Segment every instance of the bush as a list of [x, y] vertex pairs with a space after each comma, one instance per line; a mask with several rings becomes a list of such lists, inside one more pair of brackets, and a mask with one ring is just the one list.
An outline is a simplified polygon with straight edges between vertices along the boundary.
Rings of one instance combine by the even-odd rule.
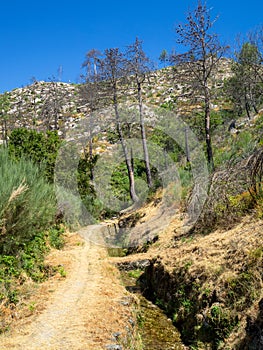
[[16, 263], [20, 268], [22, 273], [24, 270], [27, 274], [33, 281], [40, 282], [45, 280], [49, 274], [48, 267], [44, 262], [45, 254], [50, 250], [46, 244], [46, 236], [44, 233], [40, 232], [32, 239], [16, 257]]
[[0, 254], [9, 255], [14, 255], [26, 245], [39, 233], [51, 226], [54, 221], [56, 210], [56, 205], [54, 192], [52, 186], [48, 184], [37, 166], [30, 161], [26, 160], [22, 157], [19, 161], [12, 160], [6, 149], [0, 149], [0, 164], [1, 162], [0, 176], [1, 180], [0, 185]]
[[43, 171], [47, 179], [52, 183], [54, 175], [54, 170], [56, 159], [57, 153], [62, 141], [60, 139], [56, 131], [49, 131], [45, 133], [33, 130], [29, 130], [25, 128], [18, 128], [14, 129], [10, 135], [9, 144], [9, 151], [13, 158], [18, 159], [22, 157], [27, 157], [35, 163], [44, 165]]
[[231, 228], [236, 223], [245, 215], [257, 211], [259, 216], [262, 216], [261, 206], [263, 201], [262, 185], [263, 171], [263, 150], [261, 146], [243, 159], [234, 159], [225, 166], [226, 167], [214, 173], [211, 182], [210, 193], [202, 212], [195, 225], [192, 231], [208, 233], [219, 227]]
[[52, 247], [58, 249], [62, 249], [65, 244], [65, 240], [63, 236], [64, 231], [63, 227], [57, 226], [55, 226], [49, 230], [49, 242], [51, 246]]

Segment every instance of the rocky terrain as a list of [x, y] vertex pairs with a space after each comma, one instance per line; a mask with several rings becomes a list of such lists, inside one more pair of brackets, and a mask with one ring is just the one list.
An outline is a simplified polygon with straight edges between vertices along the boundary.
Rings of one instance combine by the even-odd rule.
[[[80, 94], [80, 90], [81, 84], [71, 84], [53, 81], [36, 81], [30, 85], [7, 92], [8, 101], [5, 107], [6, 113], [7, 130], [11, 130], [18, 127], [32, 128], [40, 131], [57, 129], [62, 137], [67, 130], [74, 129], [83, 118], [88, 118], [90, 111], [89, 104]], [[194, 106], [189, 106], [188, 100], [186, 94], [192, 89], [179, 82], [176, 78], [172, 67], [168, 67], [160, 70], [154, 71], [149, 75], [149, 79], [143, 84], [143, 102], [147, 105], [151, 106], [172, 105], [177, 105], [177, 113], [191, 111]], [[225, 79], [231, 75], [231, 61], [227, 59], [221, 59], [217, 70], [210, 83], [216, 89], [220, 89]], [[126, 92], [128, 104], [132, 102], [134, 91], [130, 90]], [[222, 103], [219, 97], [212, 107], [217, 110]], [[183, 68], [181, 72], [183, 75]]]

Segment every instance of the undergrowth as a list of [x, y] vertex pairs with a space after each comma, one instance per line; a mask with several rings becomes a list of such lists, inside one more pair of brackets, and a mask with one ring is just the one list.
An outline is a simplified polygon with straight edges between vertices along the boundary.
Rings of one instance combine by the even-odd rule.
[[0, 149], [0, 164], [1, 162], [0, 175], [1, 179], [0, 186], [0, 309], [1, 313], [0, 322], [0, 332], [6, 329], [6, 324], [3, 310], [12, 310], [11, 313], [15, 313], [16, 305], [25, 297], [22, 293], [23, 286], [27, 281], [38, 282], [42, 282], [55, 272], [54, 268], [45, 263], [45, 256], [52, 247], [59, 249], [63, 247], [64, 242], [63, 235], [63, 228], [55, 223], [56, 211], [56, 203], [53, 188], [47, 181], [40, 168], [29, 160], [22, 157], [18, 160], [14, 160], [8, 153], [8, 149]]
[[5, 313], [8, 309], [11, 314], [15, 314], [16, 308], [26, 297], [23, 290], [23, 285], [32, 282], [38, 283], [42, 282], [56, 273], [58, 271], [63, 278], [67, 272], [58, 269], [60, 267], [48, 265], [45, 261], [45, 257], [52, 247], [60, 250], [64, 245], [64, 239], [63, 237], [64, 229], [55, 225], [49, 230], [37, 234], [31, 241], [26, 244], [14, 255], [8, 254], [10, 255], [1, 254], [0, 257], [0, 333], [6, 330], [7, 324], [12, 321], [5, 318]]
[[[169, 272], [165, 270], [164, 266], [158, 263], [151, 264], [140, 278], [141, 285], [144, 289], [145, 296], [150, 299], [167, 313], [181, 333], [183, 342], [192, 349], [224, 349], [225, 342], [232, 332], [237, 330], [240, 324], [241, 318], [247, 311], [260, 297], [263, 280], [260, 272], [263, 264], [263, 257], [262, 246], [248, 252], [240, 257], [244, 263], [241, 265], [235, 265], [235, 272], [228, 271], [226, 266], [212, 271], [207, 267], [203, 266], [202, 270], [197, 270], [194, 263], [186, 260], [186, 258], [175, 267], [173, 271]], [[233, 257], [229, 256], [229, 260], [234, 262], [237, 253], [235, 251]]]

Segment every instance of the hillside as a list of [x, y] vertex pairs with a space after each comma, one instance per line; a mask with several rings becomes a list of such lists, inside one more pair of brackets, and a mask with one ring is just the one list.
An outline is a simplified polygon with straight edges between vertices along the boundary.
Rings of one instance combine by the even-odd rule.
[[[62, 136], [68, 129], [74, 129], [82, 118], [88, 118], [90, 111], [90, 107], [89, 102], [84, 99], [80, 92], [82, 84], [71, 84], [53, 81], [36, 81], [30, 85], [10, 91], [6, 93], [8, 102], [4, 105], [6, 112], [7, 130], [20, 127], [33, 128], [40, 131], [58, 129]], [[177, 80], [174, 75], [172, 67], [168, 67], [150, 73], [149, 78], [143, 85], [143, 100], [144, 104], [155, 107], [163, 105], [179, 105], [177, 112], [180, 114], [187, 106], [187, 111], [189, 106], [187, 97], [184, 96], [186, 91], [189, 91], [189, 87]], [[210, 83], [216, 90], [222, 88], [224, 80], [231, 76], [231, 60], [225, 59], [221, 59], [216, 72]], [[127, 95], [129, 104], [134, 101], [134, 92], [132, 88], [128, 87]], [[214, 103], [213, 109], [217, 110], [222, 107], [222, 99], [219, 98]], [[57, 120], [57, 125], [55, 125], [55, 117]], [[194, 106], [191, 106], [189, 113]], [[181, 73], [183, 74], [183, 68]]]
[[[68, 291], [86, 282], [85, 289], [77, 289], [75, 301], [80, 303], [71, 317], [76, 331], [64, 337], [60, 334], [65, 324], [68, 328], [67, 309], [57, 326], [52, 313], [61, 296], [59, 291], [46, 313], [40, 314], [40, 324], [53, 323], [55, 335], [51, 341], [64, 341], [68, 349], [72, 346], [70, 335], [80, 339], [81, 347], [94, 346], [94, 338], [104, 348], [111, 335], [127, 324], [138, 296], [133, 301], [127, 310], [116, 304], [126, 292], [120, 285], [118, 272], [109, 264], [115, 264], [124, 275], [123, 284], [129, 292], [134, 290], [163, 310], [181, 334], [176, 334], [178, 349], [262, 349], [262, 266], [262, 197], [263, 160], [262, 141], [263, 116], [261, 100], [248, 118], [245, 109], [238, 110], [226, 90], [226, 82], [233, 76], [232, 61], [222, 58], [209, 80], [211, 129], [214, 169], [207, 165], [204, 123], [204, 100], [192, 82], [181, 82], [178, 77], [187, 73], [183, 65], [177, 73], [173, 66], [151, 72], [142, 84], [142, 103], [154, 185], [148, 189], [139, 118], [138, 92], [132, 76], [116, 81], [117, 90], [114, 94], [105, 81], [85, 86], [55, 82], [40, 82], [6, 93], [2, 100], [2, 135], [3, 151], [8, 151], [5, 179], [13, 178], [8, 171], [24, 160], [24, 155], [43, 171], [49, 186], [55, 181], [60, 190], [55, 198], [59, 205], [46, 233], [40, 232], [29, 241], [23, 222], [21, 241], [13, 239], [9, 242], [7, 232], [11, 232], [23, 216], [19, 212], [32, 197], [27, 197], [16, 204], [15, 200], [28, 193], [29, 185], [26, 177], [17, 176], [15, 185], [9, 184], [10, 193], [2, 198], [1, 237], [2, 246], [0, 266], [9, 278], [1, 287], [2, 332], [9, 328], [21, 300], [17, 295], [28, 281], [42, 282], [60, 270], [61, 278], [64, 273], [59, 258], [54, 267], [44, 262], [45, 250], [44, 246], [59, 245], [65, 226], [74, 227], [104, 221], [99, 236], [92, 234], [92, 226], [87, 227], [87, 233], [79, 232], [89, 243], [82, 250], [71, 246], [76, 271], [83, 272], [88, 279], [82, 281], [73, 273], [66, 282], [62, 292], [67, 300]], [[127, 159], [123, 158], [122, 136], [126, 141], [139, 200], [131, 202], [130, 179], [127, 175]], [[94, 309], [94, 317], [85, 315], [76, 320], [81, 309], [91, 296], [88, 286], [98, 295], [98, 305], [91, 302], [87, 310], [90, 315]], [[38, 340], [37, 330], [31, 324], [28, 331], [36, 335], [34, 340], [40, 347], [49, 341], [45, 325], [41, 328], [46, 337], [41, 344]], [[137, 315], [134, 349], [140, 348], [140, 311]], [[105, 326], [98, 307], [106, 301], [112, 311], [102, 309], [109, 321]], [[3, 335], [6, 348], [11, 345], [15, 348], [20, 341], [19, 333], [13, 343]], [[90, 331], [95, 338], [79, 337], [78, 333], [80, 329]], [[127, 272], [136, 286], [128, 287]], [[72, 309], [72, 301], [64, 300], [65, 308]], [[105, 262], [104, 269], [91, 259]], [[105, 246], [109, 254], [123, 256], [107, 258]], [[11, 208], [17, 214], [14, 226]], [[12, 310], [6, 323], [4, 313], [8, 313]], [[175, 349], [167, 342], [167, 349]], [[87, 324], [98, 324], [94, 329]], [[118, 321], [118, 312], [123, 314]], [[12, 251], [11, 242], [16, 250]]]

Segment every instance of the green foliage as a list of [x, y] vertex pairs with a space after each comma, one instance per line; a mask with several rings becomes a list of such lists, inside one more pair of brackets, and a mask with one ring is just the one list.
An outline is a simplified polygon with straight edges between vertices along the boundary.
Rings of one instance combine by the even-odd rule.
[[113, 196], [117, 197], [120, 200], [124, 202], [129, 202], [130, 198], [129, 189], [129, 180], [125, 163], [121, 163], [116, 169], [112, 175], [111, 182]]
[[236, 54], [236, 62], [233, 63], [232, 68], [233, 75], [225, 82], [225, 90], [233, 103], [235, 111], [241, 116], [246, 111], [247, 118], [251, 118], [251, 111], [256, 112], [262, 101], [262, 94], [263, 88], [260, 69], [261, 69], [261, 54], [257, 46], [253, 43], [249, 42], [245, 42]]
[[189, 191], [193, 184], [193, 178], [192, 173], [190, 167], [186, 167], [188, 166], [184, 167], [179, 167], [178, 171], [179, 173], [181, 184], [181, 185], [184, 190], [185, 187], [187, 193]]
[[55, 197], [52, 186], [46, 183], [37, 166], [31, 162], [22, 158], [18, 161], [12, 160], [7, 151], [2, 149], [0, 152], [0, 161], [1, 165], [0, 174], [1, 179], [0, 186], [0, 253], [5, 255], [14, 254], [33, 239], [36, 235], [49, 227], [54, 221], [56, 209]]
[[20, 159], [22, 157], [27, 157], [35, 163], [43, 166], [43, 170], [45, 175], [49, 181], [53, 182], [55, 164], [58, 150], [62, 142], [59, 137], [56, 131], [38, 132], [34, 130], [29, 130], [25, 128], [17, 128], [19, 129], [14, 129], [10, 135], [9, 142], [9, 151], [12, 156], [16, 159]]
[[67, 275], [67, 273], [63, 266], [59, 266], [58, 271], [59, 272], [61, 277], [65, 278]]
[[161, 104], [160, 107], [171, 111], [174, 110], [175, 110], [176, 106], [176, 97], [174, 97], [169, 100]]
[[242, 46], [241, 50], [237, 53], [237, 57], [238, 63], [242, 65], [244, 70], [244, 67], [248, 66], [251, 67], [252, 65], [256, 65], [261, 64], [261, 56], [258, 48], [256, 45], [249, 42], [245, 42]]
[[261, 246], [257, 248], [256, 249], [251, 251], [250, 253], [250, 257], [254, 260], [262, 259], [263, 257], [263, 246]]
[[[135, 184], [136, 192], [139, 196], [141, 200], [144, 200], [150, 196], [154, 191], [162, 185], [158, 176], [158, 170], [151, 166], [151, 171], [153, 183], [153, 187], [149, 190], [147, 186], [146, 174], [145, 165], [144, 161], [139, 159], [135, 158], [132, 159], [134, 172]], [[111, 181], [110, 183], [112, 187], [112, 192], [114, 196], [124, 203], [129, 203], [130, 199], [129, 179], [127, 172], [126, 164], [124, 162], [118, 165], [112, 174]]]
[[63, 236], [63, 234], [65, 231], [63, 227], [61, 226], [56, 225], [48, 230], [48, 235], [50, 246], [57, 249], [62, 249], [65, 244], [65, 240]]
[[26, 271], [27, 275], [32, 278], [33, 281], [39, 282], [45, 280], [49, 273], [47, 268], [44, 263], [44, 259], [45, 255], [49, 250], [46, 244], [46, 235], [42, 232], [40, 232], [30, 241], [25, 244], [18, 254], [16, 258], [19, 265], [22, 271]]
[[[190, 128], [194, 131], [197, 137], [201, 140], [203, 140], [205, 136], [204, 123], [204, 113], [196, 112], [189, 116], [185, 116], [185, 120]], [[210, 115], [210, 128], [211, 134], [215, 134], [219, 127], [224, 123], [225, 119], [229, 117], [225, 111], [217, 111], [211, 110]]]
[[240, 157], [245, 158], [252, 153], [252, 152], [255, 148], [256, 144], [256, 142], [254, 139], [253, 134], [249, 131], [244, 130], [246, 131], [241, 132], [236, 139], [233, 139], [232, 144], [232, 150], [233, 156], [234, 154], [236, 158]]
[[240, 311], [245, 307], [249, 307], [253, 302], [259, 295], [258, 290], [260, 290], [260, 281], [255, 273], [254, 269], [258, 266], [254, 263], [252, 269], [247, 267], [247, 270], [232, 278], [229, 278], [226, 282], [226, 287], [227, 292], [226, 299], [228, 305], [235, 305], [235, 308]]
[[10, 94], [6, 92], [0, 95], [0, 112], [1, 110], [0, 114], [2, 118], [6, 117], [8, 111], [10, 107]]
[[[221, 345], [239, 323], [239, 315], [246, 307], [250, 306], [259, 295], [261, 288], [261, 280], [258, 273], [256, 275], [253, 265], [248, 268], [244, 267], [247, 271], [239, 271], [236, 276], [228, 280], [221, 281], [221, 277], [215, 283], [215, 290], [211, 289], [211, 276], [200, 273], [197, 278], [190, 269], [192, 261], [187, 261], [179, 267], [175, 268], [173, 273], [167, 282], [167, 276], [161, 275], [166, 286], [170, 286], [168, 291], [165, 287], [161, 287], [153, 292], [154, 296], [154, 302], [166, 311], [166, 312], [180, 331], [184, 341], [193, 348], [203, 345], [213, 349], [219, 349]], [[250, 256], [259, 260], [257, 266], [260, 266], [262, 259], [261, 251], [257, 251]], [[153, 278], [150, 273], [149, 278]], [[254, 277], [258, 274], [258, 278]]]
[[177, 161], [180, 159], [184, 152], [180, 147], [177, 142], [168, 135], [163, 132], [162, 130], [158, 129], [154, 129], [152, 133], [149, 136], [148, 141], [158, 145], [160, 148], [164, 150], [165, 154], [169, 155], [173, 161]]
[[[5, 254], [0, 254], [0, 303], [3, 302], [7, 305], [11, 303], [16, 304], [20, 299], [20, 294], [18, 286], [24, 283], [27, 278], [31, 278], [34, 282], [42, 282], [51, 275], [55, 273], [56, 269], [45, 264], [44, 260], [46, 255], [49, 250], [47, 243], [48, 240], [53, 241], [52, 235], [54, 235], [54, 231], [59, 231], [56, 227], [47, 232], [38, 232], [33, 238], [22, 245], [18, 251], [9, 253], [9, 255]], [[62, 270], [60, 271], [61, 275], [66, 273]], [[59, 248], [62, 246], [59, 243]], [[60, 233], [62, 233], [61, 229]], [[1, 333], [1, 326], [0, 331]]]
[[[40, 271], [43, 265], [43, 259], [44, 245], [39, 236], [39, 237], [32, 240], [30, 245], [24, 247], [25, 251], [20, 251], [16, 256], [10, 255], [0, 255], [0, 303], [3, 299], [7, 303], [17, 303], [19, 299], [15, 281], [20, 278], [21, 280], [22, 272], [26, 271], [33, 280], [39, 280], [42, 274]], [[42, 254], [38, 255], [40, 250]], [[41, 265], [39, 263], [41, 259]]]
[[88, 212], [90, 213], [93, 218], [98, 219], [102, 219], [113, 215], [115, 213], [109, 209], [111, 208], [105, 208], [103, 204], [97, 197], [92, 181], [92, 169], [94, 168], [97, 161], [99, 157], [98, 155], [93, 156], [90, 160], [87, 154], [86, 156], [81, 157], [79, 161], [78, 168], [77, 176], [78, 186], [79, 193], [83, 204]]
[[218, 349], [221, 342], [229, 336], [231, 332], [237, 325], [239, 321], [237, 314], [229, 309], [223, 307], [219, 304], [213, 304], [210, 308], [207, 314], [206, 319], [207, 325], [203, 325], [198, 331], [200, 339], [204, 341], [209, 341], [213, 344], [213, 348]]
[[257, 143], [253, 135], [250, 131], [245, 130], [240, 133], [226, 140], [223, 147], [215, 149], [214, 157], [216, 168], [223, 165], [230, 161], [235, 162], [245, 158], [250, 155], [255, 148]]
[[128, 276], [132, 278], [137, 279], [142, 275], [143, 271], [144, 270], [137, 269], [136, 270], [132, 270], [128, 272]]

